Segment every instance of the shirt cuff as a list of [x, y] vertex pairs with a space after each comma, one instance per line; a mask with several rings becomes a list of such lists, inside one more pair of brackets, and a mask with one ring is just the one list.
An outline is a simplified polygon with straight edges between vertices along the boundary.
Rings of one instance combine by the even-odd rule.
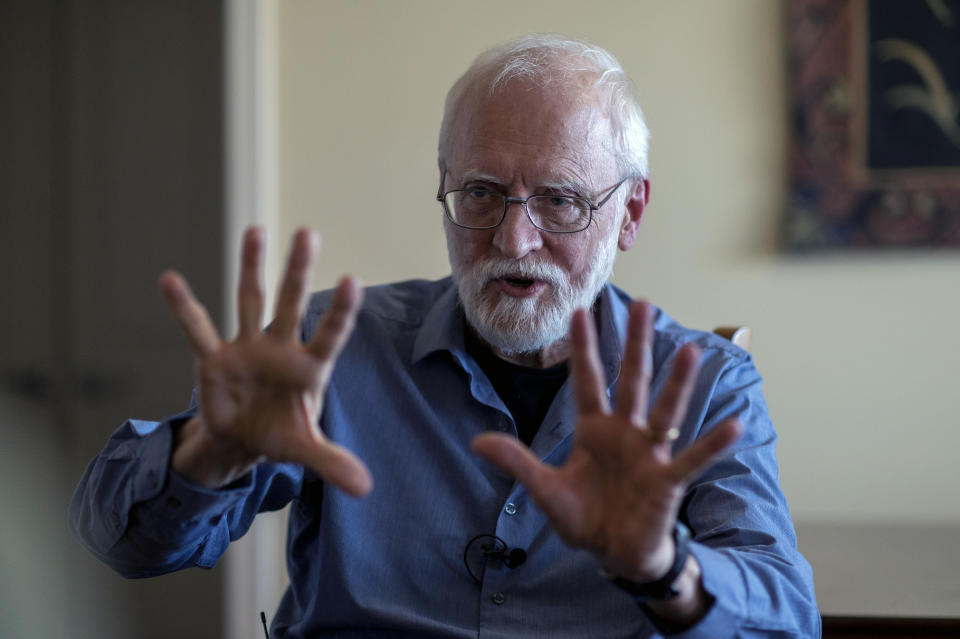
[[228, 486], [220, 489], [209, 489], [194, 484], [175, 471], [165, 468], [166, 476], [165, 486], [156, 496], [141, 504], [138, 513], [141, 520], [158, 531], [166, 531], [170, 537], [180, 538], [197, 528], [207, 528], [217, 526], [224, 515], [241, 500], [252, 492], [254, 473], [250, 472]]

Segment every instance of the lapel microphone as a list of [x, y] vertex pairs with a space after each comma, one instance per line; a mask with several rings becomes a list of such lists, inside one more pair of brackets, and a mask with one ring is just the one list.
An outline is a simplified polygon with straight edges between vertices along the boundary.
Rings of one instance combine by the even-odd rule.
[[510, 548], [502, 538], [491, 534], [482, 534], [474, 537], [468, 542], [464, 550], [464, 564], [470, 576], [479, 585], [481, 581], [471, 567], [469, 558], [472, 553], [475, 557], [478, 553], [485, 559], [495, 559], [508, 568], [514, 569], [520, 566], [526, 561], [527, 553], [523, 548]]
[[485, 552], [486, 556], [498, 557], [507, 568], [514, 568], [518, 567], [524, 563], [526, 559], [526, 550], [519, 548], [505, 548], [499, 551], [494, 550]]

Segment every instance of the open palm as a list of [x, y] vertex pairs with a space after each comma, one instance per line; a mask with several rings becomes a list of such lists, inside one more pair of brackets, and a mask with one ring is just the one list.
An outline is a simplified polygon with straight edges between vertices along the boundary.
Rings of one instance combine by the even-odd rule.
[[474, 450], [525, 485], [538, 507], [544, 512], [557, 534], [568, 544], [590, 550], [608, 571], [638, 581], [653, 581], [667, 572], [674, 558], [672, 530], [686, 485], [739, 436], [740, 424], [734, 419], [725, 421], [674, 457], [670, 446], [685, 417], [698, 366], [699, 352], [691, 344], [678, 351], [667, 385], [648, 415], [649, 389], [652, 372], [652, 321], [648, 305], [637, 302], [632, 308], [615, 409], [609, 406], [591, 317], [583, 310], [576, 312], [571, 326], [573, 382], [578, 411], [573, 447], [566, 462], [557, 468], [545, 464], [514, 438], [500, 434], [483, 434], [474, 440]]
[[317, 235], [304, 229], [296, 232], [277, 300], [275, 318], [266, 332], [261, 330], [264, 302], [259, 280], [263, 251], [263, 231], [253, 227], [244, 234], [238, 295], [238, 335], [233, 341], [222, 340], [202, 305], [196, 300], [183, 277], [170, 271], [161, 277], [161, 287], [174, 314], [189, 339], [196, 354], [196, 373], [200, 396], [199, 416], [183, 428], [190, 439], [174, 453], [174, 464], [210, 486], [224, 483], [262, 459], [303, 464], [352, 495], [362, 495], [370, 490], [371, 478], [365, 466], [351, 453], [327, 439], [317, 425], [323, 399], [336, 359], [351, 334], [362, 296], [358, 286], [350, 277], [342, 280], [312, 339], [306, 344], [299, 342], [298, 329], [305, 305], [309, 270], [317, 250]]

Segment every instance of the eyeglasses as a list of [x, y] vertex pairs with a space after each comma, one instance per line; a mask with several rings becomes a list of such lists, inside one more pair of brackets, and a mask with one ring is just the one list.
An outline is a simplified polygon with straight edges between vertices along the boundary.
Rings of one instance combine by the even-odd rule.
[[553, 233], [574, 233], [586, 229], [592, 220], [593, 212], [602, 207], [630, 177], [625, 177], [601, 200], [595, 204], [584, 198], [577, 196], [549, 195], [533, 195], [526, 198], [509, 197], [488, 186], [480, 185], [443, 192], [444, 173], [436, 199], [442, 204], [446, 216], [454, 224], [464, 228], [482, 230], [496, 227], [503, 222], [510, 204], [520, 204], [526, 212], [528, 218], [536, 228]]

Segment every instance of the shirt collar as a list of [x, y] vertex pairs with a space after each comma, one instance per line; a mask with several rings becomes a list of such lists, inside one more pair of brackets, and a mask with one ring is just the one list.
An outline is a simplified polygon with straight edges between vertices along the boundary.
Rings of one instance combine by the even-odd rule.
[[608, 282], [602, 290], [599, 302], [598, 343], [601, 361], [607, 381], [607, 388], [612, 387], [619, 377], [623, 353], [623, 346], [626, 338], [629, 313], [629, 308], [626, 296]]
[[442, 351], [449, 351], [461, 360], [466, 351], [464, 332], [466, 324], [463, 312], [460, 307], [458, 292], [450, 277], [446, 277], [443, 283], [447, 288], [437, 298], [425, 316], [415, 338], [411, 355], [411, 363], [415, 364], [433, 352]]

